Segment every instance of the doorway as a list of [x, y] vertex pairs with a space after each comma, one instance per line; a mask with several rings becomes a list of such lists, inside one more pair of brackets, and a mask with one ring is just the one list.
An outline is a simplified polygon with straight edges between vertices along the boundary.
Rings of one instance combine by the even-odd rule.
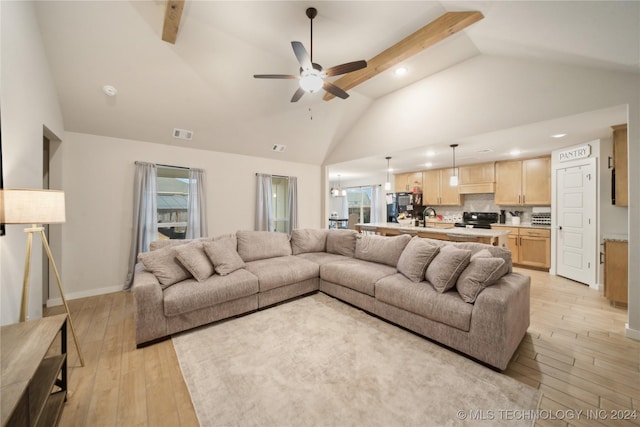
[[592, 287], [597, 286], [597, 188], [596, 161], [594, 157], [573, 162], [555, 170], [556, 180], [556, 219], [555, 223], [556, 243], [556, 274], [586, 284]]
[[[43, 176], [42, 189], [50, 189], [50, 165], [51, 147], [50, 140], [45, 136], [43, 136]], [[43, 307], [46, 306], [50, 296], [49, 292], [50, 272], [49, 261], [46, 253], [43, 249], [42, 254], [42, 303]], [[48, 242], [50, 242], [49, 228], [49, 224], [43, 224], [45, 236]]]

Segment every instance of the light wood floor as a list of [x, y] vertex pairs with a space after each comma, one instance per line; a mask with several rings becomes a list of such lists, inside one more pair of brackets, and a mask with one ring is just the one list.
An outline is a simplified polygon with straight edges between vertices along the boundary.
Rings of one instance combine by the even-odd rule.
[[[532, 277], [531, 302], [531, 327], [504, 374], [542, 390], [541, 416], [547, 418], [564, 417], [568, 419], [539, 419], [536, 426], [629, 425], [640, 426], [640, 342], [624, 337], [627, 310], [613, 307], [597, 292], [583, 285], [538, 271], [515, 269]], [[198, 426], [198, 422], [170, 339], [136, 351], [134, 339], [133, 297], [131, 293], [120, 292], [101, 296], [69, 301], [73, 321], [80, 340], [86, 367], [80, 366], [72, 339], [69, 333], [69, 383], [70, 395], [62, 416], [60, 426]], [[619, 421], [611, 420], [614, 415], [627, 415], [635, 409], [636, 419]], [[45, 310], [47, 315], [63, 312], [62, 306]], [[578, 410], [585, 410], [578, 420]]]

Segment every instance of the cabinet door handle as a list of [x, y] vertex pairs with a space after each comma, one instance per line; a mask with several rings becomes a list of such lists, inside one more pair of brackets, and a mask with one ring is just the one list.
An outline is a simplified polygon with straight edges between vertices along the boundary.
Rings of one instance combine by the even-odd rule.
[[604, 255], [606, 255], [602, 252], [600, 252], [600, 264], [604, 264]]
[[608, 156], [608, 169], [612, 169], [613, 167], [612, 160], [614, 159], [610, 156]]
[[522, 204], [523, 204], [527, 203], [525, 201], [526, 195], [523, 194], [522, 197]]

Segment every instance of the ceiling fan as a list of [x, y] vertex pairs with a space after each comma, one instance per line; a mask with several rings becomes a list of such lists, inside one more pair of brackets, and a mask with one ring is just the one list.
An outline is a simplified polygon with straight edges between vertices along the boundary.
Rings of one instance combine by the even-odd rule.
[[313, 62], [313, 20], [317, 15], [317, 10], [311, 7], [306, 10], [306, 14], [310, 21], [311, 36], [310, 55], [300, 41], [292, 41], [291, 44], [295, 55], [300, 65], [299, 76], [295, 75], [275, 74], [256, 74], [253, 78], [278, 79], [299, 79], [299, 87], [292, 96], [291, 102], [296, 102], [303, 96], [305, 92], [312, 93], [316, 92], [322, 88], [327, 92], [342, 99], [348, 98], [349, 94], [344, 90], [330, 82], [325, 78], [344, 74], [368, 67], [365, 60], [354, 61], [331, 67], [325, 70], [318, 64]]

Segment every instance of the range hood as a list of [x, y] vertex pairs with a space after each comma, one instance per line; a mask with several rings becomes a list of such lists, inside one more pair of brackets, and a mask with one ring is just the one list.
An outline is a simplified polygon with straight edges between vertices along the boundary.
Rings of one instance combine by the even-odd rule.
[[495, 193], [495, 183], [490, 183], [468, 184], [459, 184], [459, 194], [474, 194], [491, 193]]

